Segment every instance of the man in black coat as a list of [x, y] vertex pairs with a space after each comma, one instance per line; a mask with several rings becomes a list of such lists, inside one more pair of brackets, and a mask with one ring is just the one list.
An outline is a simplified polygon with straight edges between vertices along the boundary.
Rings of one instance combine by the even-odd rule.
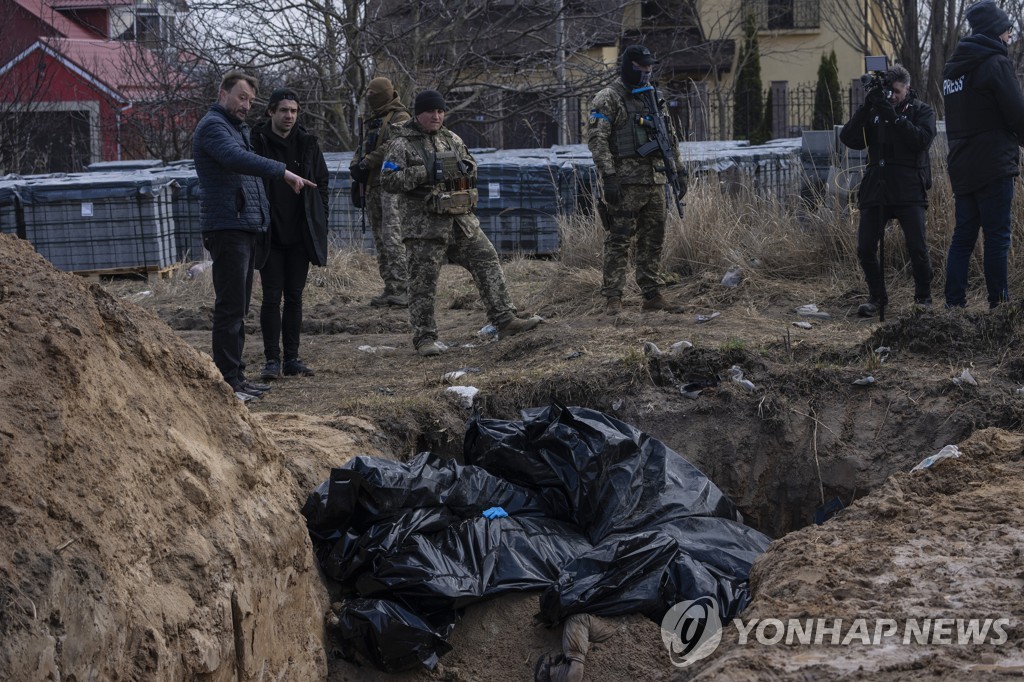
[[868, 163], [859, 190], [860, 219], [858, 233], [858, 258], [864, 272], [869, 292], [869, 301], [859, 306], [858, 314], [863, 317], [871, 317], [883, 311], [888, 299], [878, 252], [887, 222], [894, 217], [900, 222], [910, 258], [915, 285], [915, 303], [926, 306], [931, 304], [930, 287], [932, 276], [925, 231], [925, 212], [927, 205], [927, 191], [931, 186], [929, 148], [936, 134], [934, 110], [917, 98], [911, 88], [910, 75], [902, 65], [895, 64], [880, 78], [881, 82], [869, 87], [865, 102], [842, 129], [840, 139], [848, 148], [868, 150]]
[[[284, 163], [289, 170], [302, 177], [313, 178], [317, 190], [310, 188], [297, 195], [280, 179], [265, 179], [270, 208], [269, 250], [266, 241], [258, 249], [258, 260], [266, 249], [265, 261], [260, 270], [263, 295], [260, 317], [266, 363], [260, 376], [263, 380], [272, 380], [282, 376], [314, 376], [314, 371], [298, 358], [303, 309], [302, 296], [307, 281], [310, 262], [321, 267], [327, 264], [327, 214], [329, 203], [328, 170], [317, 138], [296, 122], [300, 106], [298, 95], [292, 89], [280, 88], [271, 92], [266, 113], [268, 118], [253, 129], [253, 148], [259, 155]], [[282, 365], [281, 341], [284, 351]]]
[[984, 235], [984, 273], [989, 307], [993, 308], [1008, 299], [1008, 254], [1011, 241], [1011, 206], [1014, 190], [1014, 178], [1019, 175], [1019, 145], [1024, 143], [1024, 98], [1007, 51], [1012, 28], [1010, 17], [990, 0], [983, 0], [970, 6], [965, 14], [973, 33], [960, 41], [944, 68], [943, 83], [947, 136], [949, 144], [948, 169], [955, 200], [956, 222], [947, 257], [945, 298], [947, 308], [965, 307], [969, 262], [980, 230]]

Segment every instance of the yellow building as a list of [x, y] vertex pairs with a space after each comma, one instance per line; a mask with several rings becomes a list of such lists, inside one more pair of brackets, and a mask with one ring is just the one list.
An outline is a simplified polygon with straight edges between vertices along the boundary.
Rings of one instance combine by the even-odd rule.
[[[793, 135], [809, 125], [814, 88], [822, 56], [835, 51], [844, 102], [849, 102], [852, 86], [864, 72], [865, 45], [871, 32], [863, 30], [865, 13], [872, 22], [876, 4], [862, 0], [642, 0], [628, 3], [624, 9], [621, 48], [633, 43], [645, 44], [660, 60], [658, 82], [668, 98], [678, 127], [689, 140], [731, 136], [730, 117], [734, 81], [737, 73], [746, 17], [754, 15], [758, 28], [761, 80], [764, 87], [772, 89], [777, 117], [773, 136]], [[885, 48], [870, 44], [871, 54], [886, 54]], [[781, 97], [788, 102], [784, 111], [777, 103]]]

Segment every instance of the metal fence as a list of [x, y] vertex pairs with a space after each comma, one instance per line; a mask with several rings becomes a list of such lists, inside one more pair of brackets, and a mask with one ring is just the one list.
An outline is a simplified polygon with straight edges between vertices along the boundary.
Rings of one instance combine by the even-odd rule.
[[[750, 139], [757, 131], [734, 131], [734, 113], [736, 101], [733, 93], [709, 91], [705, 83], [697, 83], [691, 91], [674, 99], [677, 106], [670, 108], [676, 125], [685, 141], [721, 141], [737, 139]], [[786, 81], [773, 81], [762, 93], [762, 107], [768, 108], [771, 94], [768, 128], [768, 139], [800, 137], [803, 131], [813, 129], [816, 83], [791, 84]], [[863, 92], [858, 80], [842, 88], [840, 93], [841, 107], [833, 122], [838, 125], [844, 123], [863, 99]]]

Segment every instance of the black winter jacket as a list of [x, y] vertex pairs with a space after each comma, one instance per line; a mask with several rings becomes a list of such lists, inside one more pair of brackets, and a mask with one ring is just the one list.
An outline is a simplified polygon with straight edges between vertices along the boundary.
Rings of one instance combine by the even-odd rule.
[[961, 40], [944, 67], [943, 86], [949, 152], [947, 159], [952, 188], [955, 194], [970, 194], [999, 179], [1019, 175], [1019, 145], [1024, 139], [1024, 99], [1005, 46], [1001, 41], [982, 35], [972, 35]]
[[853, 150], [867, 150], [867, 166], [857, 194], [860, 207], [928, 205], [928, 190], [932, 185], [932, 166], [928, 151], [935, 136], [935, 113], [929, 105], [914, 96], [912, 90], [901, 103], [895, 105], [896, 117], [895, 121], [885, 121], [880, 109], [865, 101], [839, 133], [840, 140]]
[[197, 125], [193, 140], [193, 156], [200, 187], [201, 230], [205, 232], [217, 230], [239, 230], [266, 233], [270, 222], [269, 207], [265, 187], [260, 178], [284, 177], [285, 164], [262, 157], [252, 151], [248, 126], [229, 117], [223, 107], [215, 103]]
[[[316, 265], [323, 266], [327, 264], [327, 257], [329, 193], [329, 176], [328, 169], [317, 138], [297, 123], [287, 139], [292, 144], [280, 144], [284, 141], [271, 131], [271, 121], [265, 120], [253, 128], [252, 141], [254, 151], [263, 156], [279, 159], [287, 155], [284, 149], [297, 150], [297, 156], [286, 161], [287, 168], [301, 177], [312, 180], [318, 186], [314, 188], [305, 187], [302, 192], [303, 231], [289, 238], [283, 232], [297, 229], [297, 225], [278, 225], [280, 212], [271, 210], [275, 218], [270, 231], [276, 233], [273, 243], [281, 245], [302, 242], [305, 246], [310, 262]], [[282, 178], [264, 179], [268, 196], [289, 199], [294, 196], [293, 191]], [[261, 253], [257, 252], [257, 262], [261, 262]]]
[[840, 140], [851, 149], [868, 149], [868, 164], [858, 191], [859, 207], [909, 205], [927, 205], [927, 191], [931, 186], [929, 148], [936, 134], [935, 113], [931, 107], [914, 96], [912, 91], [901, 104], [895, 106], [896, 119], [892, 121], [884, 121], [883, 110], [865, 102], [840, 131]]

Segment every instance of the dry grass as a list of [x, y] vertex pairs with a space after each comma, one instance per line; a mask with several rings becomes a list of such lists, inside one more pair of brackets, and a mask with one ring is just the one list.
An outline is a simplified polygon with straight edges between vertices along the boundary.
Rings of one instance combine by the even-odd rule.
[[329, 253], [328, 262], [325, 267], [312, 267], [303, 299], [311, 303], [328, 302], [339, 296], [351, 298], [362, 296], [369, 298], [381, 292], [384, 288], [379, 275], [376, 258], [368, 253], [347, 248], [332, 248]]
[[[856, 261], [855, 214], [845, 207], [825, 204], [810, 209], [795, 201], [788, 204], [734, 186], [726, 190], [716, 184], [694, 182], [686, 198], [686, 212], [683, 220], [671, 212], [666, 227], [664, 270], [680, 274], [685, 281], [718, 280], [732, 265], [740, 266], [748, 283], [765, 286], [771, 281], [821, 280], [843, 290], [849, 289], [860, 276]], [[604, 231], [595, 215], [580, 214], [564, 218], [561, 223], [562, 243], [559, 273], [547, 285], [549, 300], [562, 302], [582, 312], [595, 305], [594, 296], [600, 287]], [[627, 295], [638, 295], [635, 284], [629, 281]]]
[[[304, 297], [305, 303], [312, 304], [331, 301], [338, 297], [352, 297], [366, 294], [373, 296], [382, 288], [375, 257], [365, 252], [342, 248], [332, 248], [326, 267], [311, 267]], [[197, 301], [214, 301], [214, 291], [209, 268], [192, 278], [188, 277], [190, 263], [175, 269], [168, 278], [150, 277], [142, 288], [138, 282], [130, 280], [114, 280], [106, 284], [108, 289], [126, 296], [137, 296], [140, 288], [150, 291], [152, 299], [167, 302], [180, 302], [184, 305]], [[261, 289], [257, 281], [253, 290], [254, 301], [259, 302], [261, 295]]]
[[725, 192], [717, 185], [702, 182], [687, 195], [687, 214], [682, 222], [674, 215], [669, 222], [666, 255], [669, 268], [690, 275], [711, 271], [721, 275], [731, 266], [741, 266], [748, 277], [803, 280], [832, 275], [849, 267], [851, 249], [855, 250], [849, 213], [826, 204], [809, 211], [795, 200], [785, 204], [772, 197], [743, 190]]

